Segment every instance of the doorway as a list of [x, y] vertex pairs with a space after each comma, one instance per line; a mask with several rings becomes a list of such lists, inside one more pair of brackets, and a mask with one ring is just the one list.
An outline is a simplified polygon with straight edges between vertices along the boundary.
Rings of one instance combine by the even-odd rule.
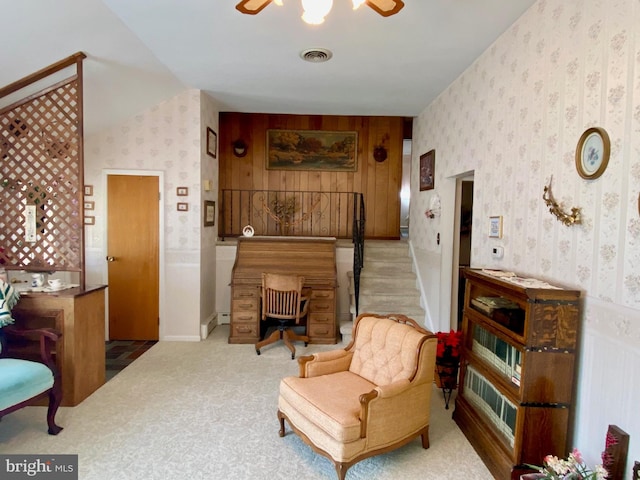
[[469, 174], [457, 179], [456, 180], [456, 201], [454, 239], [453, 269], [451, 305], [452, 313], [452, 328], [461, 329], [464, 299], [465, 285], [465, 280], [462, 274], [464, 268], [471, 266], [472, 215], [473, 213], [473, 195], [474, 183], [473, 174]]
[[400, 195], [400, 237], [404, 239], [408, 238], [409, 228], [409, 221], [410, 213], [409, 208], [411, 191], [410, 193], [411, 175], [411, 163], [412, 143], [411, 139], [404, 139], [403, 144], [402, 169], [402, 177]]
[[132, 172], [121, 174], [107, 174], [106, 180], [107, 202], [107, 236], [106, 257], [109, 299], [108, 304], [109, 331], [108, 336], [110, 340], [159, 340], [160, 300], [160, 176], [151, 174], [139, 174]]

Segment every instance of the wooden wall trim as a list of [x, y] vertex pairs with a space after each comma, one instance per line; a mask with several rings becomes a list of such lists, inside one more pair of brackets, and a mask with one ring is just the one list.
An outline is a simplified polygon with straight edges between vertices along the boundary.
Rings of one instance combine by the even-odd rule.
[[[222, 112], [220, 116], [219, 133], [219, 191], [227, 189], [344, 192], [358, 192], [364, 195], [367, 222], [365, 236], [369, 238], [399, 238], [400, 212], [400, 192], [402, 176], [402, 153], [405, 119], [401, 117], [264, 114]], [[266, 133], [267, 129], [288, 129], [342, 131], [356, 131], [358, 135], [357, 159], [358, 165], [356, 172], [266, 170]], [[243, 157], [234, 157], [232, 143], [240, 138], [247, 144], [247, 154]], [[375, 161], [373, 153], [375, 145], [383, 145], [388, 151], [387, 159], [382, 162]]]
[[82, 61], [87, 56], [82, 52], [78, 52], [66, 58], [37, 71], [0, 89], [0, 99], [46, 77], [56, 72], [75, 64], [80, 66]]

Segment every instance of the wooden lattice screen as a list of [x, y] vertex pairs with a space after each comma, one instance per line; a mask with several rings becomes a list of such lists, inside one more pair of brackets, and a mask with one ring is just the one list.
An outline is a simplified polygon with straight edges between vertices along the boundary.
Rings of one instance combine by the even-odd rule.
[[79, 53], [0, 90], [0, 98], [76, 63], [76, 74], [0, 110], [0, 264], [6, 268], [33, 271], [80, 271], [82, 285], [84, 286], [84, 236], [82, 126], [82, 60], [86, 55]]

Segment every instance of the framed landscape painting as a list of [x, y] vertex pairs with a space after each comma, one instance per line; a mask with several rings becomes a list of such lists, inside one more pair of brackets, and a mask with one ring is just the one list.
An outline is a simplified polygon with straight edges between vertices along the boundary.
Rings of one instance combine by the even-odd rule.
[[357, 132], [353, 131], [282, 130], [276, 129], [268, 129], [267, 134], [267, 155], [266, 168], [282, 170], [311, 170], [352, 172], [357, 170]]

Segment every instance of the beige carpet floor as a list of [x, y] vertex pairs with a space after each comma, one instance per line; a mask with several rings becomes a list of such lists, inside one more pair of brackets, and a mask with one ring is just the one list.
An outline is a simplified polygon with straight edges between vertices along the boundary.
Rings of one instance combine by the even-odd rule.
[[[57, 419], [64, 430], [57, 436], [46, 435], [45, 407], [28, 407], [3, 418], [0, 424], [0, 454], [79, 454], [79, 479], [86, 480], [283, 479], [320, 480], [336, 478], [333, 466], [327, 459], [316, 454], [289, 430], [284, 439], [278, 436], [279, 425], [276, 417], [278, 384], [281, 377], [298, 374], [297, 364], [282, 344], [267, 346], [258, 357], [252, 345], [231, 345], [227, 343], [228, 325], [217, 326], [206, 341], [197, 343], [159, 342], [77, 407], [60, 408]], [[347, 472], [347, 480], [422, 479], [488, 480], [493, 478], [451, 418], [451, 410], [445, 410], [441, 392], [434, 387], [431, 411], [430, 449], [423, 450], [419, 439], [396, 451], [362, 461]], [[344, 346], [299, 345], [297, 356]]]

